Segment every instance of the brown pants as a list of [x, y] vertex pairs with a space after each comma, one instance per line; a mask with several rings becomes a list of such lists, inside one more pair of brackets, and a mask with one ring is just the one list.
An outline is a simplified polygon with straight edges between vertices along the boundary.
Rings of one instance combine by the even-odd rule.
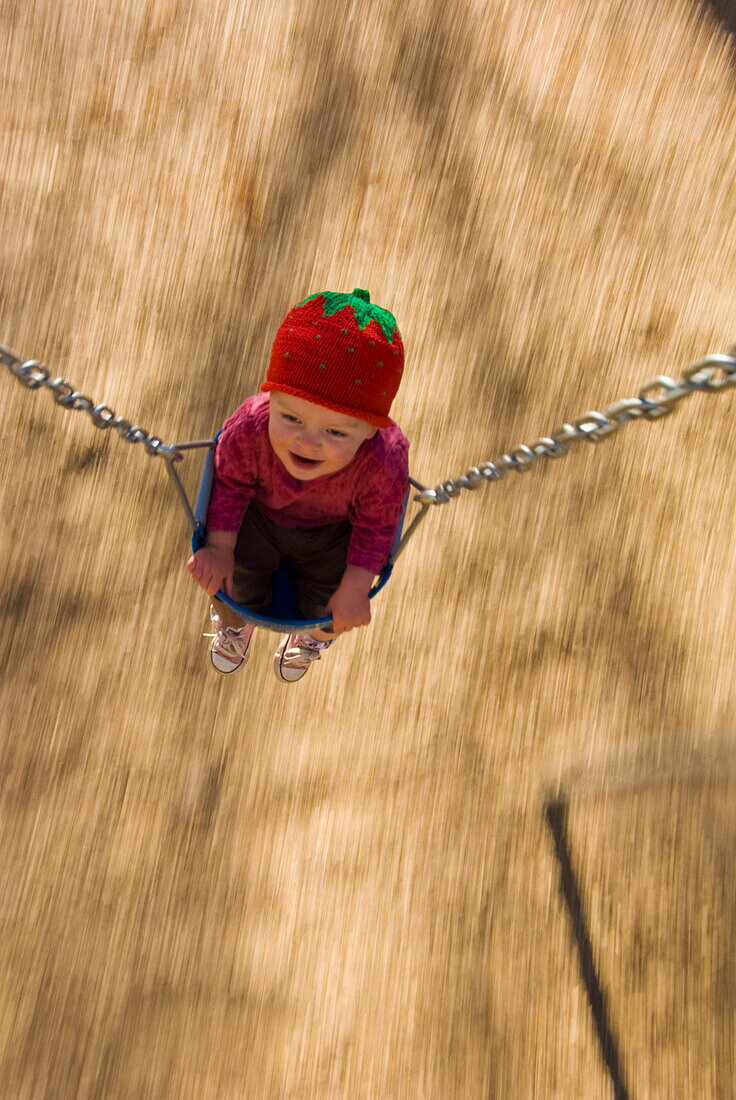
[[[346, 568], [348, 547], [353, 530], [348, 520], [310, 530], [293, 529], [282, 526], [264, 516], [251, 504], [247, 509], [236, 543], [232, 598], [248, 610], [264, 613], [271, 603], [271, 576], [283, 561], [289, 564], [297, 590], [299, 609], [304, 618], [317, 618], [323, 615], [326, 604], [339, 585]], [[229, 625], [239, 627], [243, 621], [222, 601], [212, 599], [219, 617]]]

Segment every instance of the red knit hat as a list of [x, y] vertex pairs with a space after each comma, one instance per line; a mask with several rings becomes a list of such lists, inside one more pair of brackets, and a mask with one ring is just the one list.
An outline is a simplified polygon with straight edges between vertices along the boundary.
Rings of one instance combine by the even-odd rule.
[[312, 295], [290, 311], [279, 328], [274, 341], [266, 380], [260, 387], [262, 391], [278, 390], [382, 427], [392, 424], [388, 413], [401, 379], [404, 361], [403, 345], [395, 319], [390, 312], [371, 303], [367, 290], [355, 289], [352, 294], [322, 292]]

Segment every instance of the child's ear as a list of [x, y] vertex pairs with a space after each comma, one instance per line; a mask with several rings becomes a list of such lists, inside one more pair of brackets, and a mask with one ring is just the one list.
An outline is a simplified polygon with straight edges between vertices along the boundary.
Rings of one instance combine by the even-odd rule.
[[372, 438], [376, 433], [378, 429], [376, 425], [372, 426], [371, 425], [371, 429], [366, 437], [368, 439]]

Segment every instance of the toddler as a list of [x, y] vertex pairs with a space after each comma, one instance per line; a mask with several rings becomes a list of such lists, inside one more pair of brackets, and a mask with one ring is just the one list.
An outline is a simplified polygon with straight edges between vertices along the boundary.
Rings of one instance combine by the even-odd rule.
[[[271, 575], [288, 558], [298, 594], [300, 612], [305, 619], [332, 615], [333, 636], [320, 630], [284, 637], [275, 656], [276, 677], [287, 683], [300, 679], [340, 633], [370, 623], [369, 590], [390, 555], [408, 489], [408, 441], [388, 414], [402, 376], [404, 353], [401, 337], [392, 313], [371, 303], [367, 290], [355, 289], [352, 294], [322, 292], [312, 295], [290, 311], [276, 333], [265, 383], [226, 420], [217, 442], [214, 480], [208, 515], [206, 545], [190, 557], [187, 567], [196, 581], [213, 597], [219, 588], [250, 611], [264, 612], [271, 602]], [[220, 672], [233, 673], [246, 662], [253, 629], [222, 601], [213, 598], [210, 614], [216, 632], [210, 649], [212, 665]]]

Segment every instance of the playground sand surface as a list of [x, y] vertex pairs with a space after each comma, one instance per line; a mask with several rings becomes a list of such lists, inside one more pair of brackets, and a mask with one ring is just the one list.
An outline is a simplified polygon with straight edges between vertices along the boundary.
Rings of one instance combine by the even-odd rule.
[[[248, 670], [222, 680], [207, 665], [207, 600], [186, 574], [188, 527], [161, 463], [3, 375], [0, 464], [3, 563], [0, 646], [0, 1096], [4, 1098], [476, 1098], [588, 1100], [612, 1095], [581, 976], [542, 803], [549, 792], [568, 798], [568, 841], [623, 1074], [633, 1097], [731, 1098], [736, 1067], [734, 570], [736, 566], [734, 397], [695, 395], [668, 421], [631, 424], [614, 439], [460, 499], [430, 514], [375, 606], [372, 627], [346, 635], [300, 685], [286, 688], [270, 672], [276, 635], [257, 634]], [[0, 340], [168, 441], [207, 437], [261, 380], [274, 330], [289, 306], [315, 290], [365, 287], [400, 320], [408, 367], [393, 413], [411, 439], [413, 475], [431, 484], [512, 447], [736, 341], [736, 81], [728, 38], [695, 2], [383, 3], [244, 3], [240, 0], [20, 4], [0, 6]], [[190, 490], [199, 480], [197, 457], [181, 467]]]

